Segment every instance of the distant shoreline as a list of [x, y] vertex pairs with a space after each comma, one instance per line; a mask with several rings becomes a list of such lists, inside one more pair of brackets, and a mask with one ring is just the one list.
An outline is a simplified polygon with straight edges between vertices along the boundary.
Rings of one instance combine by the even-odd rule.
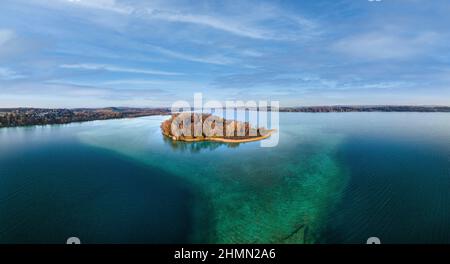
[[[374, 111], [381, 112], [450, 112], [450, 106], [436, 105], [322, 105], [316, 106], [302, 106], [282, 107], [278, 108], [280, 112], [295, 112], [293, 111], [301, 112], [316, 112], [320, 111], [339, 112], [347, 111], [360, 112]], [[120, 113], [134, 113], [151, 111], [152, 112], [156, 111], [170, 113], [172, 108], [168, 107], [119, 107], [85, 108], [49, 108], [27, 107], [15, 107], [11, 108], [5, 107], [0, 107], [0, 115], [3, 113], [15, 112], [38, 111], [42, 112], [57, 111], [87, 112], [102, 111], [110, 111]], [[270, 107], [268, 107], [269, 111]]]
[[450, 106], [413, 106], [403, 105], [405, 106], [397, 105], [368, 105], [354, 106], [337, 105], [333, 106], [314, 106], [292, 107], [281, 107], [279, 112], [309, 112], [313, 113], [328, 112], [450, 112]]
[[[96, 108], [75, 108], [71, 109], [39, 108], [0, 108], [0, 128], [5, 127], [14, 127], [40, 125], [65, 124], [90, 121], [141, 117], [145, 116], [166, 115], [172, 114], [170, 108], [142, 108], [120, 107]], [[409, 112], [432, 113], [450, 113], [450, 106], [394, 106], [390, 105], [382, 106], [343, 106], [338, 105], [334, 106], [314, 106], [292, 107], [281, 107], [278, 112], [321, 113], [335, 113], [358, 112]]]
[[0, 109], [0, 128], [5, 127], [15, 127], [39, 125], [47, 125], [64, 124], [102, 120], [118, 119], [160, 115], [166, 115], [170, 114], [170, 109], [164, 108], [113, 108], [108, 108], [88, 109], [84, 108], [70, 109], [53, 109], [31, 108], [16, 108]]

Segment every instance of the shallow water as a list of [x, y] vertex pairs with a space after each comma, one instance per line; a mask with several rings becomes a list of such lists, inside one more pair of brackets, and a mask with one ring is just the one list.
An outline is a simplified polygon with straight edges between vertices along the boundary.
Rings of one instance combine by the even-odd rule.
[[280, 113], [279, 145], [273, 148], [260, 148], [260, 142], [237, 144], [172, 142], [161, 135], [159, 125], [166, 117], [159, 116], [130, 119], [99, 121], [50, 126], [0, 129], [0, 243], [63, 243], [67, 237], [77, 236], [85, 243], [166, 243], [174, 242], [236, 243], [364, 243], [368, 237], [376, 236], [386, 243], [410, 242], [417, 243], [450, 242], [450, 174], [450, 114], [440, 113]]

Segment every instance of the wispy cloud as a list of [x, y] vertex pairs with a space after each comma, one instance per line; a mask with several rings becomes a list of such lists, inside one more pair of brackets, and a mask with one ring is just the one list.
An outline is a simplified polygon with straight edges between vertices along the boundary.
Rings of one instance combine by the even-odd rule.
[[114, 0], [92, 0], [88, 1], [78, 0], [61, 0], [75, 6], [115, 12], [117, 13], [130, 15], [131, 14], [145, 15], [145, 18], [152, 19], [156, 19], [173, 22], [188, 23], [209, 27], [241, 36], [260, 39], [266, 39], [268, 34], [261, 30], [242, 25], [233, 21], [226, 21], [223, 19], [219, 19], [215, 17], [205, 15], [189, 14], [174, 11], [155, 9], [150, 7], [145, 9], [136, 8], [132, 6], [120, 4]]
[[6, 68], [0, 67], [0, 80], [7, 80], [5, 81], [14, 80], [25, 78], [27, 76], [18, 73], [8, 68]]
[[[397, 94], [406, 98], [427, 94], [432, 98], [449, 101], [450, 85], [448, 66], [450, 62], [449, 44], [449, 5], [443, 0], [437, 0], [427, 4], [427, 12], [423, 12], [423, 1], [394, 1], [380, 5], [362, 1], [343, 0], [335, 1], [277, 1], [261, 0], [237, 1], [153, 0], [1, 0], [0, 31], [0, 105], [11, 104], [3, 95], [15, 96], [17, 107], [24, 104], [23, 98], [45, 107], [54, 103], [72, 105], [89, 103], [134, 105], [144, 95], [156, 100], [172, 101], [176, 98], [190, 98], [193, 91], [202, 91], [213, 99], [233, 97], [245, 99], [260, 94], [262, 99], [276, 96], [294, 103], [326, 103], [326, 96], [348, 97], [348, 102], [360, 103], [364, 101], [383, 103], [386, 97], [375, 99], [377, 94]], [[171, 93], [158, 93], [158, 88]], [[131, 99], [122, 103], [121, 97]], [[86, 95], [82, 99], [74, 95]]]
[[[290, 13], [271, 6], [267, 9], [268, 4], [261, 4], [262, 8], [258, 9], [257, 15], [249, 16], [247, 10], [240, 10], [241, 13], [230, 16], [226, 16], [216, 13], [213, 15], [182, 11], [176, 7], [165, 4], [163, 9], [157, 3], [133, 4], [129, 2], [125, 3], [114, 0], [57, 0], [68, 3], [74, 6], [113, 12], [119, 14], [136, 16], [144, 19], [196, 25], [229, 33], [237, 36], [255, 39], [266, 40], [296, 40], [318, 33], [317, 24], [313, 21], [302, 16], [290, 14]], [[280, 24], [280, 28], [274, 29], [263, 25], [269, 20], [273, 20]], [[246, 17], [246, 19], [241, 18]]]
[[236, 61], [233, 59], [222, 55], [204, 56], [205, 57], [199, 56], [195, 56], [171, 50], [157, 46], [151, 45], [150, 46], [153, 50], [158, 52], [166, 56], [171, 57], [177, 59], [190, 61], [210, 64], [225, 65], [234, 63]]
[[371, 32], [358, 35], [347, 37], [340, 40], [333, 45], [333, 49], [344, 54], [363, 59], [394, 59], [413, 58], [418, 55], [425, 54], [431, 48], [438, 38], [438, 34], [431, 32], [421, 32], [411, 36], [412, 35], [403, 36], [398, 32]]
[[64, 2], [81, 7], [87, 8], [100, 9], [98, 10], [110, 11], [122, 14], [130, 14], [134, 11], [133, 7], [120, 4], [117, 1], [113, 0], [57, 0], [60, 1]]
[[261, 52], [254, 50], [246, 49], [244, 50], [238, 51], [241, 55], [251, 57], [261, 57], [265, 54]]
[[208, 27], [224, 31], [240, 36], [258, 39], [270, 39], [272, 38], [269, 33], [261, 29], [256, 28], [241, 24], [234, 21], [222, 19], [215, 17], [204, 15], [190, 14], [186, 14], [178, 12], [164, 11], [165, 10], [148, 9], [149, 18], [155, 19], [159, 19], [173, 22], [177, 22], [194, 24]]
[[108, 71], [113, 72], [132, 73], [140, 74], [157, 75], [169, 75], [173, 76], [176, 75], [184, 75], [183, 73], [171, 72], [155, 70], [142, 69], [132, 68], [120, 67], [111, 65], [99, 64], [62, 64], [59, 68], [70, 69], [88, 70], [99, 71]]

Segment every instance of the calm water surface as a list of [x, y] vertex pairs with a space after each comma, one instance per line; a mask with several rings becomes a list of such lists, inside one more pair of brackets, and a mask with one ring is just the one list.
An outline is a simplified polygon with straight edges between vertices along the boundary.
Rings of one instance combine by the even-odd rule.
[[171, 142], [162, 136], [159, 129], [160, 122], [166, 118], [161, 116], [45, 126], [0, 129], [0, 243], [64, 243], [69, 236], [77, 236], [85, 243], [234, 243], [364, 243], [368, 237], [377, 236], [385, 243], [450, 243], [450, 114], [446, 113], [280, 113], [280, 142], [276, 148], [260, 148], [260, 142], [230, 145], [204, 142], [196, 143]]

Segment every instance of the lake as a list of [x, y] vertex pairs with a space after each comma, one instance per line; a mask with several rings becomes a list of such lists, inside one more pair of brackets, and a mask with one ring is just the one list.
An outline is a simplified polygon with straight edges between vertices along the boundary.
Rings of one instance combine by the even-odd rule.
[[365, 243], [368, 237], [379, 237], [382, 243], [450, 243], [450, 113], [280, 113], [279, 145], [272, 148], [260, 148], [260, 142], [238, 144], [173, 142], [162, 136], [159, 125], [168, 116], [160, 116], [56, 125], [0, 129], [0, 243], [64, 243], [68, 237], [77, 236], [84, 243]]

